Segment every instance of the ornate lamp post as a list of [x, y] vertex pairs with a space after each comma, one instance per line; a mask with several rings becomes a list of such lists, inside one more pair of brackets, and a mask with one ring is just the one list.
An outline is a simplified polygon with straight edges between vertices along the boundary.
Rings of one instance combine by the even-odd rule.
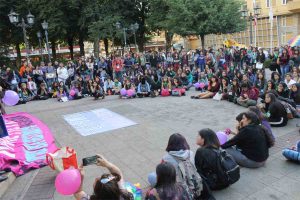
[[134, 36], [135, 45], [136, 51], [138, 51], [136, 39], [136, 32], [139, 28], [139, 24], [137, 23], [133, 24], [130, 25], [130, 30], [133, 32]]
[[29, 13], [26, 17], [27, 24], [25, 21], [23, 17], [22, 18], [20, 23], [19, 18], [19, 14], [18, 14], [13, 11], [11, 11], [8, 16], [11, 23], [15, 25], [17, 27], [21, 27], [23, 32], [23, 36], [25, 44], [26, 53], [27, 65], [29, 61], [29, 44], [27, 39], [26, 28], [31, 28], [34, 23], [34, 17], [29, 11]]
[[45, 22], [41, 23], [42, 27], [43, 28], [45, 32], [46, 44], [48, 55], [49, 63], [51, 61], [51, 57], [49, 48], [48, 35], [48, 24], [45, 20], [43, 21]]
[[37, 35], [39, 42], [39, 46], [40, 52], [41, 60], [44, 61], [43, 52], [42, 48], [41, 41], [42, 36], [40, 30], [39, 32], [38, 30]]

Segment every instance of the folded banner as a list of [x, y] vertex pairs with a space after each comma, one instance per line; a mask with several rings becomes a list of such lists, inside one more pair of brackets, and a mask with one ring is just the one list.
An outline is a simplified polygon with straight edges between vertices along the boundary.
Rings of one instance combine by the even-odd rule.
[[23, 175], [25, 173], [29, 170], [39, 168], [46, 165], [46, 153], [53, 153], [57, 148], [55, 144], [54, 139], [51, 132], [47, 126], [39, 120], [33, 116], [27, 113], [22, 112], [18, 112], [18, 113], [3, 115], [7, 130], [8, 136], [0, 138], [0, 170], [9, 169], [17, 176]]

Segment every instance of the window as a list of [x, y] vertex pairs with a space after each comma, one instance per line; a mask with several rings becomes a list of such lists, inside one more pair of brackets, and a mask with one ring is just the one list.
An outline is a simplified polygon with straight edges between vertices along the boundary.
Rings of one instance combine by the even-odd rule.
[[281, 25], [282, 27], [286, 27], [286, 20], [287, 22], [286, 18], [287, 20], [286, 16], [282, 16], [281, 19]]
[[266, 0], [266, 7], [269, 8], [270, 6], [270, 0]]
[[282, 4], [285, 5], [287, 4], [287, 0], [282, 0]]

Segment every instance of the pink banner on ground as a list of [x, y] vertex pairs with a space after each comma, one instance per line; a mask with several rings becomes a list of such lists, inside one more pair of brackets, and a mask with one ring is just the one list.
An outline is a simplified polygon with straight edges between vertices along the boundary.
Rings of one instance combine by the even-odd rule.
[[9, 169], [16, 175], [18, 176], [22, 175], [31, 169], [39, 168], [46, 165], [46, 153], [50, 152], [50, 153], [54, 152], [57, 148], [55, 144], [54, 139], [51, 132], [47, 126], [35, 117], [27, 113], [22, 112], [18, 112], [18, 113], [3, 115], [6, 126], [8, 132], [8, 136], [0, 138], [0, 170]]

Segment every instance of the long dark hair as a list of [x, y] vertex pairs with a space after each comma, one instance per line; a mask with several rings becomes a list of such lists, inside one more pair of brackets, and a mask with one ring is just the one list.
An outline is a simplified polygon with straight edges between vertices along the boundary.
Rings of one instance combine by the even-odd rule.
[[160, 199], [170, 200], [173, 199], [177, 199], [176, 196], [181, 195], [182, 195], [182, 190], [179, 195], [178, 192], [178, 186], [176, 182], [176, 171], [175, 167], [171, 164], [167, 162], [166, 162], [159, 164], [156, 169], [157, 178], [157, 182], [155, 187], [159, 195]]
[[209, 147], [218, 148], [220, 147], [220, 143], [217, 137], [215, 132], [212, 130], [208, 128], [204, 129], [203, 129], [198, 132], [202, 139], [203, 137], [204, 141], [204, 146], [202, 147]]
[[249, 124], [256, 125], [260, 125], [260, 121], [259, 118], [256, 113], [255, 113], [251, 111], [246, 111], [248, 112], [244, 112], [243, 115], [244, 116], [252, 122]]
[[249, 111], [253, 112], [256, 114], [257, 114], [258, 117], [260, 121], [266, 120], [265, 119], [265, 118], [261, 111], [260, 110], [257, 106], [252, 106], [248, 107]]
[[190, 150], [190, 147], [187, 142], [185, 138], [185, 137], [178, 133], [173, 133], [175, 134], [172, 134], [169, 138], [168, 144], [166, 150], [167, 152], [172, 151], [186, 150]]

